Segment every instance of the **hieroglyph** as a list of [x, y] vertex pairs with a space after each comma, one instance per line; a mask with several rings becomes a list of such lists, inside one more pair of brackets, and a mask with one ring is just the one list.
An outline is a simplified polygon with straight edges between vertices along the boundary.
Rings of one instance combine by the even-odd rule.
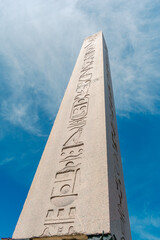
[[88, 38], [84, 47], [84, 54], [83, 63], [79, 75], [74, 101], [72, 105], [72, 109], [70, 115], [70, 119], [68, 119], [68, 130], [66, 130], [70, 132], [70, 137], [66, 140], [62, 146], [61, 151], [59, 157], [59, 161], [58, 170], [54, 177], [54, 182], [52, 191], [50, 197], [50, 206], [46, 214], [46, 217], [44, 221], [44, 230], [41, 236], [62, 234], [65, 233], [71, 234], [74, 233], [74, 225], [76, 214], [76, 199], [78, 198], [80, 182], [81, 168], [81, 164], [83, 164], [83, 157], [84, 152], [85, 144], [82, 138], [82, 132], [84, 131], [87, 119], [87, 115], [89, 106], [89, 100], [90, 96], [89, 92], [90, 86], [92, 79], [92, 73], [94, 62], [95, 49], [95, 45], [96, 35], [93, 36]]

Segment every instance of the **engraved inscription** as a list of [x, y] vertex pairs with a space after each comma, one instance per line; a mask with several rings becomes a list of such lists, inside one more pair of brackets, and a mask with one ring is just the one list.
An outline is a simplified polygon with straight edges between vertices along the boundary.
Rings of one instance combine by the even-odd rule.
[[86, 95], [83, 97], [82, 97], [78, 95], [77, 96], [74, 101], [71, 113], [71, 120], [77, 120], [83, 118], [87, 115], [88, 109], [88, 104], [89, 100], [88, 95]]
[[71, 207], [69, 212], [69, 216], [73, 217], [74, 218], [75, 217], [76, 209], [75, 207]]
[[70, 226], [68, 230], [68, 234], [73, 234], [74, 232], [74, 227], [72, 226]]
[[58, 234], [62, 233], [63, 229], [63, 226], [59, 226], [58, 229], [57, 234]]
[[73, 102], [69, 120], [68, 125], [68, 132], [69, 136], [66, 140], [62, 146], [60, 156], [58, 169], [54, 177], [54, 184], [51, 192], [50, 201], [50, 206], [51, 206], [47, 212], [44, 225], [45, 228], [43, 232], [42, 236], [46, 236], [60, 234], [70, 234], [74, 233], [74, 223], [76, 215], [76, 199], [78, 198], [80, 182], [81, 165], [82, 163], [84, 149], [83, 134], [83, 130], [86, 124], [89, 105], [89, 99], [90, 97], [89, 90], [92, 79], [92, 74], [94, 61], [95, 49], [95, 41], [97, 36], [95, 35], [86, 40], [87, 42], [84, 48], [84, 56], [82, 65], [77, 83], [76, 91], [76, 95]]
[[64, 216], [64, 208], [58, 210], [58, 214], [57, 217], [61, 217], [60, 218]]
[[54, 215], [54, 211], [55, 210], [51, 209], [49, 210], [48, 211], [46, 216], [47, 220], [49, 218], [53, 218]]

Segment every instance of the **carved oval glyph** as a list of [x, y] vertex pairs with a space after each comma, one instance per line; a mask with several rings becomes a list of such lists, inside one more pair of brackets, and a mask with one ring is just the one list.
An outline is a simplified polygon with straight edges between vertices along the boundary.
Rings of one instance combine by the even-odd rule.
[[71, 195], [60, 196], [52, 197], [51, 200], [51, 204], [52, 202], [55, 206], [59, 207], [63, 207], [69, 205], [76, 200], [77, 196], [77, 194], [73, 194]]
[[69, 191], [71, 187], [69, 184], [66, 184], [62, 186], [60, 190], [61, 193], [63, 194], [67, 194]]

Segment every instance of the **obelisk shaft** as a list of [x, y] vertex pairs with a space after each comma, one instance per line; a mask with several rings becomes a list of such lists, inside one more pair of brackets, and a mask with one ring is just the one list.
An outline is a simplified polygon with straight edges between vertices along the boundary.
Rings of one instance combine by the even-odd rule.
[[53, 127], [36, 173], [25, 203], [12, 238], [25, 238], [51, 236], [60, 235], [83, 234], [90, 235], [112, 232], [119, 239], [131, 240], [127, 207], [122, 170], [114, 104], [107, 50], [102, 32], [100, 32], [86, 39], [83, 44], [62, 102]]

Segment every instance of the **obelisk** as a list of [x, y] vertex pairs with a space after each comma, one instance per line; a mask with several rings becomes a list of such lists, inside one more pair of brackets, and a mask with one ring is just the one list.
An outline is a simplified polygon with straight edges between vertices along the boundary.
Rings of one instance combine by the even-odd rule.
[[122, 168], [118, 135], [114, 103], [107, 48], [101, 31], [85, 39], [59, 110], [33, 181], [13, 235], [14, 239], [38, 238], [59, 236], [63, 238], [67, 236], [75, 239], [82, 235], [85, 240], [89, 236], [100, 236], [104, 230], [104, 236], [110, 236], [106, 239], [131, 240], [131, 236]]

